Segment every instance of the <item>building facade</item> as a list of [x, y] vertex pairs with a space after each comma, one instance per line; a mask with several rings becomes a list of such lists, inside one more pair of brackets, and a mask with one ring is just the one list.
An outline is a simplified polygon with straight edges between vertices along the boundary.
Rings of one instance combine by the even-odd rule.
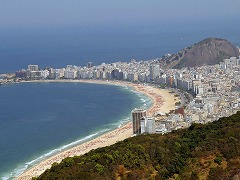
[[133, 129], [133, 134], [141, 134], [141, 118], [146, 117], [146, 110], [140, 109], [135, 109], [132, 111], [132, 115]]

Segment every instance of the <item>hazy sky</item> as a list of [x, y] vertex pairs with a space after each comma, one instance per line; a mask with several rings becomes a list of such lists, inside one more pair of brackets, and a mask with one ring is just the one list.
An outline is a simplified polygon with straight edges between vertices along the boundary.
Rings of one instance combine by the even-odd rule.
[[185, 25], [198, 22], [199, 23], [208, 23], [235, 22], [239, 24], [240, 12], [240, 0], [0, 0], [0, 28], [39, 27], [50, 27], [87, 26], [116, 26], [127, 25], [152, 24], [161, 25], [175, 23]]

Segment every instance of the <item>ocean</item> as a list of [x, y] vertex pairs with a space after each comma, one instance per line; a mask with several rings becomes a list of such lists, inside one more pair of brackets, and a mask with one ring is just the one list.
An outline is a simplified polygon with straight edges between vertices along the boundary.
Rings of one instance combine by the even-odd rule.
[[150, 106], [152, 102], [149, 98], [140, 93], [133, 91], [131, 87], [93, 84], [83, 83], [25, 83], [13, 84], [0, 87], [0, 98], [1, 96], [0, 107], [1, 111], [0, 116], [0, 161], [5, 163], [0, 163], [0, 179], [10, 179], [42, 160], [58, 152], [89, 140], [116, 128], [130, 120], [131, 116], [131, 110], [138, 107], [146, 108]]
[[234, 44], [240, 46], [240, 36], [237, 30], [232, 27], [229, 27], [213, 29], [196, 27], [191, 29], [179, 29], [174, 28], [167, 29], [163, 27], [155, 27], [132, 29], [119, 28], [119, 30], [108, 28], [107, 27], [103, 29], [92, 29], [70, 28], [48, 29], [36, 29], [0, 30], [0, 74], [7, 73], [13, 73], [17, 70], [26, 69], [28, 64], [37, 64], [42, 68], [49, 67], [58, 68], [65, 67], [68, 65], [86, 66], [87, 62], [91, 61], [94, 65], [98, 65], [103, 62], [108, 63], [119, 61], [130, 61], [131, 59], [142, 60], [146, 60], [158, 58], [168, 53], [175, 53], [184, 48], [209, 37], [217, 37], [227, 39]]

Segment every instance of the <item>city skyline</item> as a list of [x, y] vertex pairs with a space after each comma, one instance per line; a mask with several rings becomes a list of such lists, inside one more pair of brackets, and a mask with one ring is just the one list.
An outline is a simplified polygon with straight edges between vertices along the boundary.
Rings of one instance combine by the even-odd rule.
[[[54, 80], [89, 80], [94, 79], [94, 80], [117, 81], [126, 81], [134, 83], [147, 84], [153, 84], [162, 88], [175, 88], [185, 92], [192, 93], [194, 98], [187, 99], [185, 95], [179, 92], [176, 97], [181, 96], [180, 100], [175, 102], [176, 107], [167, 117], [164, 113], [159, 112], [155, 112], [154, 119], [154, 123], [149, 123], [155, 128], [154, 132], [162, 133], [169, 132], [176, 129], [189, 127], [193, 123], [205, 123], [217, 120], [221, 117], [229, 116], [237, 112], [240, 107], [240, 95], [238, 90], [240, 82], [238, 82], [240, 62], [240, 56], [238, 57], [231, 57], [228, 59], [224, 59], [219, 64], [189, 68], [175, 69], [161, 69], [161, 63], [159, 63], [158, 59], [146, 61], [117, 62], [109, 64], [103, 63], [100, 65], [92, 66], [92, 62], [87, 63], [85, 67], [80, 67], [72, 65], [68, 65], [64, 68], [57, 69], [51, 68], [38, 71], [31, 71], [30, 69], [18, 71], [16, 72], [16, 76], [25, 80], [53, 79]], [[141, 109], [134, 109], [132, 113], [133, 130], [134, 134], [140, 134], [141, 131], [144, 132], [146, 131], [141, 129], [142, 124], [149, 122], [146, 119], [141, 123], [140, 118], [147, 116], [146, 111]], [[37, 65], [29, 65], [28, 68], [36, 69]], [[153, 127], [149, 127], [145, 129], [153, 129]], [[160, 118], [157, 116], [160, 114]]]

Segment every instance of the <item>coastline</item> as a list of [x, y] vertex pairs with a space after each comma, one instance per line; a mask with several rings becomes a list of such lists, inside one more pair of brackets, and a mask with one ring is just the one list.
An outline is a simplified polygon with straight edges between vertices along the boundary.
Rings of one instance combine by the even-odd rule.
[[[73, 156], [85, 154], [91, 150], [111, 145], [119, 141], [121, 141], [132, 136], [132, 125], [131, 121], [127, 123], [116, 129], [106, 133], [89, 141], [79, 145], [77, 145], [69, 149], [65, 150], [42, 161], [36, 165], [27, 170], [17, 177], [15, 179], [23, 180], [38, 176], [43, 173], [46, 169], [50, 168], [54, 162], [60, 163], [62, 159]], [[126, 86], [133, 87], [134, 91], [142, 93], [151, 98], [153, 103], [151, 107], [147, 111], [147, 116], [153, 116], [156, 112], [166, 113], [175, 108], [176, 97], [174, 97], [174, 94], [169, 93], [169, 90], [164, 89], [160, 89], [150, 86], [148, 86], [126, 82], [110, 81], [88, 80], [39, 80], [35, 81], [27, 81], [30, 82], [64, 82], [87, 83], [102, 84], [109, 85]]]

